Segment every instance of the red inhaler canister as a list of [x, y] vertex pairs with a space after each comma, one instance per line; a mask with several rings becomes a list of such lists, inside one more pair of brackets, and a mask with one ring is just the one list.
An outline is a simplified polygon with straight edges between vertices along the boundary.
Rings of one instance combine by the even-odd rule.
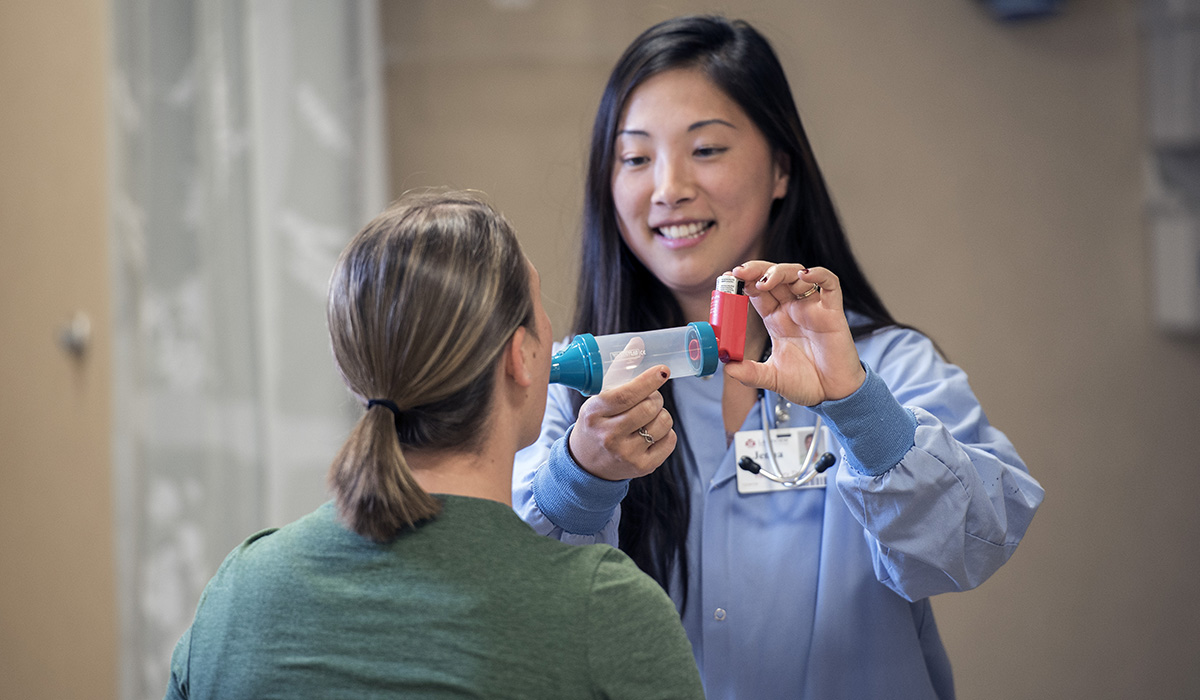
[[712, 293], [710, 307], [710, 323], [716, 336], [718, 345], [718, 356], [721, 362], [743, 361], [747, 323], [748, 297], [743, 293], [744, 283], [732, 275], [722, 275], [717, 279], [716, 288]]

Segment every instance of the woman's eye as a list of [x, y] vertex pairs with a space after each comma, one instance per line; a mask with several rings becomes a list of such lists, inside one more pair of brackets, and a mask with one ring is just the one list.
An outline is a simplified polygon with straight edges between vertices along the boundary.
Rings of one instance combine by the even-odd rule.
[[709, 146], [695, 148], [694, 154], [700, 157], [710, 157], [718, 155], [726, 151], [727, 147]]
[[649, 160], [647, 156], [639, 156], [635, 155], [633, 156], [623, 156], [620, 162], [626, 166], [633, 167], [646, 164]]

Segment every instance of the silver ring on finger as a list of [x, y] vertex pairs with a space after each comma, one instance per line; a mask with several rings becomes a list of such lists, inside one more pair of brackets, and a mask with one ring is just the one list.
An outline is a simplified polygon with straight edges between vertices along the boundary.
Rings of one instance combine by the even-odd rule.
[[637, 432], [645, 441], [648, 445], [652, 445], [655, 443], [655, 439], [643, 428], [639, 428]]
[[819, 293], [821, 291], [821, 287], [817, 284], [813, 283], [812, 287], [801, 294], [795, 294], [794, 296], [796, 300], [800, 300], [805, 299], [815, 293]]

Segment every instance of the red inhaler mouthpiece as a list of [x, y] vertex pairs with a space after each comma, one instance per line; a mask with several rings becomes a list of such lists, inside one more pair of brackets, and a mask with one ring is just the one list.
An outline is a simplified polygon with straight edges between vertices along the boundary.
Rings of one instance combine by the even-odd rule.
[[711, 295], [710, 314], [710, 322], [717, 339], [719, 360], [724, 363], [742, 361], [744, 356], [748, 303], [748, 298], [743, 292], [743, 282], [732, 275], [723, 275], [718, 278], [716, 288]]

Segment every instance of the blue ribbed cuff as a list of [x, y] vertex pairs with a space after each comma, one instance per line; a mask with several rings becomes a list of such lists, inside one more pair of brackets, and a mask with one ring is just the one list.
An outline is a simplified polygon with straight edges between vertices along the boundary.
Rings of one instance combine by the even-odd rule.
[[592, 535], [600, 531], [612, 517], [614, 511], [628, 491], [628, 480], [610, 481], [592, 475], [575, 463], [567, 448], [568, 439], [574, 426], [572, 425], [563, 437], [556, 441], [552, 447], [546, 463], [539, 468], [531, 484], [534, 499], [541, 512], [556, 526], [571, 534]]
[[843, 399], [821, 403], [811, 409], [827, 421], [840, 444], [845, 448], [850, 466], [859, 472], [874, 477], [885, 473], [898, 463], [915, 444], [916, 419], [912, 413], [899, 404], [881, 377], [863, 362], [868, 377], [856, 392]]

